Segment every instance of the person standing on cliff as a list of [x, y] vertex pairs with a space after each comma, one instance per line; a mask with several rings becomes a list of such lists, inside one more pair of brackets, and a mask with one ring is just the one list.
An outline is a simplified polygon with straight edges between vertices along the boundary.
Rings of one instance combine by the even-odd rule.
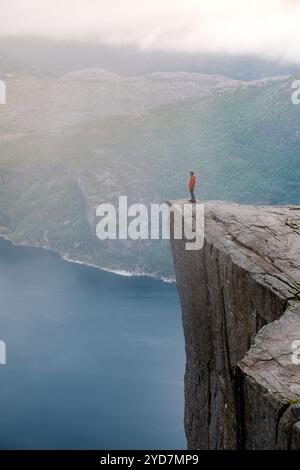
[[193, 171], [190, 172], [189, 188], [191, 196], [191, 198], [189, 202], [194, 203], [196, 203], [195, 194], [194, 196], [194, 191], [196, 183], [196, 178]]

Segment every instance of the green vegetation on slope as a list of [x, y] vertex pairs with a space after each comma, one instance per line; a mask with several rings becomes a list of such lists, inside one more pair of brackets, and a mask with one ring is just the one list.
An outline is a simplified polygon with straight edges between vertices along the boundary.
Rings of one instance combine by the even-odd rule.
[[16, 242], [45, 246], [81, 260], [114, 269], [136, 270], [166, 276], [172, 272], [168, 242], [146, 241], [133, 242], [113, 241], [101, 242], [95, 238], [96, 219], [95, 208], [101, 202], [117, 202], [118, 195], [127, 195], [130, 202], [163, 202], [167, 199], [188, 197], [186, 186], [189, 170], [193, 169], [198, 176], [197, 196], [201, 199], [223, 199], [246, 203], [271, 204], [300, 203], [299, 129], [300, 108], [291, 103], [291, 84], [289, 79], [264, 82], [210, 93], [199, 98], [161, 107], [137, 116], [115, 116], [87, 123], [64, 132], [30, 135], [2, 143], [0, 147], [0, 225], [4, 226], [6, 235]]

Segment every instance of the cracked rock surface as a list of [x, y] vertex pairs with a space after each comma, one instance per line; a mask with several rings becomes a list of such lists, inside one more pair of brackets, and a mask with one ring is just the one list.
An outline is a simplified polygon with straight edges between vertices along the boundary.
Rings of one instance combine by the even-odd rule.
[[[171, 214], [171, 241], [177, 284], [181, 302], [186, 349], [185, 396], [185, 426], [189, 449], [274, 449], [300, 449], [300, 366], [293, 358], [298, 358], [293, 347], [300, 338], [300, 206], [251, 206], [216, 201], [205, 203], [204, 247], [197, 251], [186, 251], [185, 241], [172, 238], [174, 218]], [[169, 202], [175, 211], [184, 201]]]

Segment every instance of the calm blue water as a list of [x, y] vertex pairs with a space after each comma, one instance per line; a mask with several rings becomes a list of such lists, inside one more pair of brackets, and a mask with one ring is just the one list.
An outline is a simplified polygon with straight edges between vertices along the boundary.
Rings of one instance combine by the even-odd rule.
[[0, 338], [7, 344], [7, 365], [0, 367], [0, 448], [5, 449], [53, 448], [144, 449], [175, 449], [186, 448], [183, 426], [183, 407], [184, 347], [178, 297], [175, 286], [147, 278], [123, 277], [98, 270], [65, 262], [55, 255], [38, 249], [16, 247], [0, 239]]

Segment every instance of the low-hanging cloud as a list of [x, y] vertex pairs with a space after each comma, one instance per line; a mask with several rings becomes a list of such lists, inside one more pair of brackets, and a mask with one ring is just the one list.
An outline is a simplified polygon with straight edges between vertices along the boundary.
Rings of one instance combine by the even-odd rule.
[[0, 36], [33, 36], [67, 40], [90, 41], [111, 45], [132, 45], [144, 50], [155, 50], [194, 53], [243, 54], [256, 55], [267, 58], [300, 63], [300, 0], [1, 0], [0, 11]]

